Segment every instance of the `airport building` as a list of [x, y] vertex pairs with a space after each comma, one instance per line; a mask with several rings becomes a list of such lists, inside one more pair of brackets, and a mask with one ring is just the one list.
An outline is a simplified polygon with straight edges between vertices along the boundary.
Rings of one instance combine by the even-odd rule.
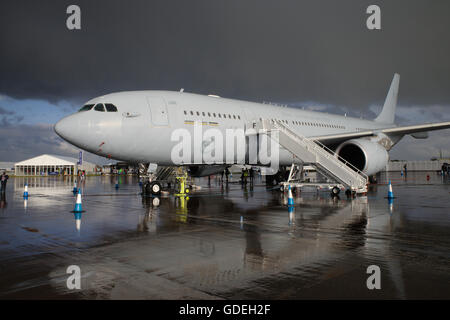
[[10, 174], [14, 173], [14, 162], [0, 162], [0, 173], [5, 172], [8, 174]]
[[96, 172], [96, 165], [88, 162], [82, 161], [81, 165], [78, 164], [78, 159], [74, 158], [55, 155], [44, 154], [39, 156], [19, 162], [15, 163], [14, 167], [16, 176], [42, 176], [63, 174], [64, 175], [76, 175], [78, 171], [83, 170], [87, 173], [92, 173]]
[[444, 163], [450, 163], [450, 159], [437, 159], [435, 160], [414, 161], [400, 160], [393, 160], [389, 161], [384, 170], [385, 171], [400, 171], [404, 170], [405, 164], [408, 171], [440, 171]]

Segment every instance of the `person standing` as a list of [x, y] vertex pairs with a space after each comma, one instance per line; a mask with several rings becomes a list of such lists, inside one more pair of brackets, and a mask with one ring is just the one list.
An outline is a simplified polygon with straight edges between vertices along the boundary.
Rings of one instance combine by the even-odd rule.
[[249, 170], [250, 182], [252, 185], [254, 181], [254, 170], [252, 166]]
[[6, 191], [6, 187], [7, 181], [9, 178], [9, 176], [5, 174], [7, 173], [4, 171], [1, 176], [0, 178], [1, 184], [1, 192], [5, 192]]

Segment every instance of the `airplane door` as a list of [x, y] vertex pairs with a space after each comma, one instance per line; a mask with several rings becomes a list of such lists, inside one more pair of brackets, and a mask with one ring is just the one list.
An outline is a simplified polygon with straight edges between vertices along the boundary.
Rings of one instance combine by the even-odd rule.
[[151, 113], [151, 120], [154, 126], [166, 126], [169, 124], [168, 121], [168, 112], [166, 104], [163, 98], [157, 97], [147, 97], [147, 98]]

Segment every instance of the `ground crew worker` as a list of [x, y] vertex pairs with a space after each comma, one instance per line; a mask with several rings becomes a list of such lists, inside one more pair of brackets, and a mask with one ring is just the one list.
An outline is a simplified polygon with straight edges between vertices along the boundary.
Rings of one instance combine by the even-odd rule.
[[6, 191], [6, 187], [7, 181], [9, 178], [9, 176], [5, 174], [7, 173], [4, 171], [0, 178], [1, 184], [1, 192], [5, 192]]

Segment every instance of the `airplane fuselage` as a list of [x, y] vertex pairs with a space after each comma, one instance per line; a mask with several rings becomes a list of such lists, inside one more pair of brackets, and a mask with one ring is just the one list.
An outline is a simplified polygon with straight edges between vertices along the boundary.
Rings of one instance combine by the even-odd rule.
[[[174, 129], [184, 129], [194, 134], [194, 123], [200, 123], [203, 130], [213, 128], [221, 131], [225, 137], [225, 129], [245, 129], [247, 123], [260, 119], [278, 119], [296, 132], [307, 137], [334, 135], [384, 128], [394, 127], [395, 125], [336, 115], [293, 108], [194, 94], [182, 92], [162, 91], [133, 91], [114, 93], [92, 99], [85, 105], [112, 104], [118, 109], [114, 112], [92, 110], [79, 112], [62, 119], [54, 128], [60, 136], [80, 148], [101, 156], [135, 163], [148, 162], [164, 165], [172, 165], [171, 152], [177, 142], [170, 139]], [[292, 164], [292, 155], [286, 150], [281, 149], [279, 164], [284, 165]], [[192, 159], [191, 164], [201, 164]], [[222, 163], [225, 163], [225, 156]]]

